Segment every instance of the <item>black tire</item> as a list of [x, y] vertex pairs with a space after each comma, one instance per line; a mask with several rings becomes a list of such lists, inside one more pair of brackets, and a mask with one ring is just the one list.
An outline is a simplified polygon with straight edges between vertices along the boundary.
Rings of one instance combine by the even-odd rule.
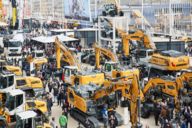
[[149, 118], [150, 116], [150, 110], [146, 109], [147, 108], [142, 108], [141, 115], [142, 118]]
[[79, 85], [80, 84], [79, 79], [80, 78], [75, 78], [74, 80], [74, 84], [77, 85]]
[[109, 35], [112, 40], [113, 38], [113, 33], [112, 31]]
[[103, 16], [107, 16], [107, 14], [104, 10], [102, 13]]
[[121, 75], [122, 74], [118, 73], [116, 74], [116, 78], [121, 77]]
[[114, 11], [110, 11], [109, 14], [112, 18], [113, 17], [115, 16], [115, 12]]
[[119, 11], [119, 16], [124, 16], [124, 12], [123, 11]]
[[102, 33], [102, 37], [105, 37], [106, 39], [107, 35], [105, 31], [104, 30]]

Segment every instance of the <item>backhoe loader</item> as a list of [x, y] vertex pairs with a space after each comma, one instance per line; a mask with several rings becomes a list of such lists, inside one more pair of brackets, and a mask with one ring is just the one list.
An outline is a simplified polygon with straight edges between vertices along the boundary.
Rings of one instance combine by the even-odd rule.
[[118, 125], [119, 127], [122, 123], [122, 117], [112, 109], [117, 107], [117, 101], [115, 97], [115, 92], [119, 91], [122, 93], [122, 97], [124, 97], [130, 100], [130, 108], [131, 112], [130, 117], [132, 125], [131, 127], [134, 128], [140, 127], [137, 125], [140, 124], [137, 119], [138, 117], [138, 101], [140, 98], [143, 99], [143, 95], [140, 89], [137, 76], [135, 74], [129, 81], [125, 81], [119, 80], [115, 82], [110, 82], [110, 86], [97, 86], [94, 84], [90, 84], [82, 86], [76, 87], [72, 86], [68, 88], [68, 100], [70, 105], [74, 106], [75, 107], [71, 109], [71, 116], [82, 123], [84, 126], [85, 124], [85, 120], [88, 119], [90, 124], [91, 124], [92, 128], [99, 128], [103, 125], [100, 125], [102, 121], [101, 110], [103, 106], [107, 104], [109, 113], [110, 115], [110, 112], [114, 114]]

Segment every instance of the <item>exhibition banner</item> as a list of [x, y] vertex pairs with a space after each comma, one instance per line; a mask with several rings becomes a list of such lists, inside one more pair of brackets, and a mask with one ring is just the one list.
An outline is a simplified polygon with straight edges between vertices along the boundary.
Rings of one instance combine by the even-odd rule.
[[81, 20], [86, 21], [90, 21], [91, 19], [90, 4], [90, 0], [64, 0], [64, 10], [65, 18], [70, 19]]

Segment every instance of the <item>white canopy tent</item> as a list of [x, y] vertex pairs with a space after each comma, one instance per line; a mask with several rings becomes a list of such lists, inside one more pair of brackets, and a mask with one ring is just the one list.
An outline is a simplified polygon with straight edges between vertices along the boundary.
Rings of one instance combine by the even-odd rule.
[[62, 33], [62, 35], [50, 36], [41, 36], [32, 38], [32, 40], [46, 44], [47, 43], [51, 43], [55, 42], [55, 38], [58, 37], [60, 41], [64, 42], [77, 41], [78, 41], [78, 39], [66, 36], [65, 37]]
[[0, 20], [0, 27], [4, 27], [8, 26], [8, 24], [4, 22], [2, 22]]

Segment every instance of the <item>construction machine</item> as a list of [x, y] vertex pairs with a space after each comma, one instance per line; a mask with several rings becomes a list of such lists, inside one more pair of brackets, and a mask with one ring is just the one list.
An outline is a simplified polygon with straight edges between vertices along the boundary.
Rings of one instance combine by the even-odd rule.
[[[95, 83], [96, 84], [101, 85], [104, 81], [104, 74], [102, 73], [94, 72], [90, 72], [86, 70], [82, 70], [81, 67], [81, 66], [78, 62], [78, 61], [66, 46], [61, 43], [57, 37], [55, 41], [56, 52], [56, 56], [57, 68], [62, 70], [61, 71], [62, 73], [62, 81], [63, 79], [65, 83], [69, 85], [82, 85], [87, 84], [91, 82]], [[61, 69], [61, 59], [66, 62], [67, 62], [69, 66], [65, 66]], [[63, 53], [61, 58], [61, 52]]]
[[189, 57], [184, 55], [183, 53], [177, 51], [171, 50], [167, 50], [169, 51], [162, 51], [158, 53], [154, 53], [151, 57], [145, 60], [141, 61], [140, 62], [139, 64], [144, 66], [148, 68], [145, 69], [148, 71], [147, 75], [149, 76], [147, 77], [159, 76], [163, 75], [167, 75], [167, 74], [175, 76], [177, 72], [183, 69], [188, 69], [189, 67]]
[[17, 29], [18, 28], [18, 24], [17, 13], [17, 4], [16, 0], [9, 0], [11, 1], [12, 9], [12, 15], [11, 24], [10, 25], [12, 29]]
[[131, 76], [131, 74], [134, 74], [138, 76], [139, 78], [139, 70], [135, 68], [130, 68], [128, 69], [124, 68], [123, 70], [122, 66], [120, 69], [120, 67], [117, 56], [111, 51], [107, 49], [103, 48], [100, 47], [95, 44], [94, 46], [95, 50], [95, 55], [96, 65], [96, 69], [100, 69], [100, 61], [101, 55], [104, 55], [105, 57], [110, 59], [112, 61], [106, 61], [104, 65], [104, 72], [106, 77], [115, 79], [116, 78], [120, 77]]
[[41, 79], [37, 77], [27, 76], [29, 77], [24, 77], [16, 78], [16, 87], [17, 89], [21, 89], [23, 90], [25, 88], [32, 88], [38, 96], [38, 94], [42, 94], [44, 91], [44, 89], [43, 84]]
[[131, 118], [132, 128], [134, 128], [138, 127], [138, 119], [137, 121], [138, 113], [138, 99], [140, 99], [140, 97], [143, 97], [142, 93], [139, 88], [138, 79], [136, 75], [135, 75], [128, 81], [122, 81], [110, 82], [110, 86], [97, 86], [94, 84], [90, 84], [82, 86], [76, 87], [72, 86], [68, 88], [68, 100], [70, 105], [74, 106], [71, 110], [71, 116], [85, 125], [85, 120], [88, 119], [90, 124], [91, 124], [92, 128], [99, 128], [103, 125], [99, 125], [102, 121], [101, 111], [103, 106], [107, 104], [108, 108], [109, 114], [114, 114], [118, 125], [119, 127], [122, 123], [122, 119], [120, 115], [114, 111], [112, 109], [117, 107], [117, 100], [115, 94], [115, 92], [120, 91], [122, 94], [122, 96], [130, 100], [130, 107], [131, 115], [130, 113]]
[[4, 66], [5, 70], [7, 70], [13, 73], [18, 76], [21, 76], [23, 74], [21, 68], [17, 66], [14, 66], [6, 65]]
[[104, 5], [104, 10], [102, 11], [102, 15], [105, 16], [110, 15], [112, 17], [117, 16], [115, 15], [123, 16], [124, 14], [122, 10], [121, 9], [119, 2], [116, 0], [115, 0], [112, 2]]
[[37, 112], [33, 111], [30, 110], [30, 111], [21, 112], [16, 114], [16, 124], [15, 128], [52, 128], [51, 125], [50, 125], [47, 123], [42, 122], [41, 116], [39, 116]]
[[12, 123], [16, 121], [15, 114], [16, 113], [22, 112], [28, 110], [35, 110], [39, 112], [43, 116], [46, 118], [45, 116], [47, 116], [47, 105], [45, 101], [31, 99], [27, 99], [26, 101], [26, 97], [25, 92], [19, 89], [16, 89], [12, 90], [6, 91], [6, 93], [0, 93], [1, 99], [0, 98], [2, 106], [1, 107], [1, 115], [6, 117], [8, 123]]
[[18, 66], [13, 66], [9, 64], [4, 60], [0, 59], [0, 64], [1, 68], [4, 68], [1, 70], [8, 71], [15, 74], [15, 75], [20, 76], [22, 75], [22, 71], [20, 67]]
[[49, 60], [45, 57], [44, 52], [43, 50], [35, 50], [35, 51], [31, 53], [31, 54], [26, 57], [26, 61], [25, 66], [27, 67], [28, 65], [29, 69], [26, 70], [29, 70], [30, 74], [29, 72], [30, 76], [34, 75], [34, 71], [36, 71], [40, 70], [42, 65], [47, 63], [48, 61]]
[[143, 86], [142, 84], [143, 90], [143, 92], [145, 99], [143, 103], [142, 112], [142, 116], [143, 118], [147, 118], [149, 117], [151, 112], [153, 112], [154, 108], [154, 103], [162, 101], [162, 99], [165, 99], [170, 98], [174, 99], [175, 103], [177, 102], [177, 99], [179, 95], [177, 87], [178, 82], [177, 84], [175, 80], [175, 79], [169, 76], [162, 76], [160, 77], [156, 77], [152, 78], [147, 81], [143, 81]]
[[[137, 53], [137, 55], [140, 53], [140, 49], [146, 50], [150, 49], [151, 50], [156, 50], [156, 47], [154, 43], [150, 37], [148, 33], [147, 35], [143, 30], [137, 30], [131, 33], [127, 33], [127, 32], [121, 29], [117, 28], [116, 27], [117, 36], [118, 34], [120, 38], [121, 36], [122, 42], [122, 54], [121, 58], [126, 61], [129, 61], [130, 64], [130, 60], [131, 62], [133, 55], [136, 58], [140, 58], [138, 57], [140, 56], [135, 56], [135, 50]], [[105, 18], [104, 19], [104, 23], [110, 27], [114, 26], [113, 25], [111, 21]]]

